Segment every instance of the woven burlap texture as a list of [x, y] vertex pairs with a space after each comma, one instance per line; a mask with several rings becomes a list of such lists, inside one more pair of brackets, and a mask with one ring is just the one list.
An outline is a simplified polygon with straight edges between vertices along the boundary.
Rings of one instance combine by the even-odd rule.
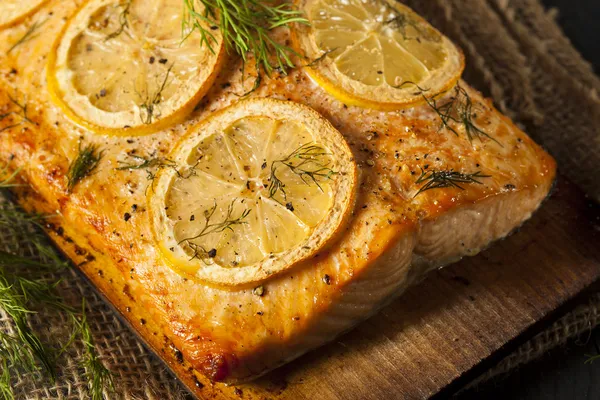
[[[116, 393], [106, 394], [105, 399], [150, 400], [185, 399], [187, 392], [175, 379], [161, 361], [148, 352], [116, 315], [96, 293], [84, 278], [74, 269], [67, 269], [60, 272], [46, 272], [40, 276], [38, 271], [19, 269], [18, 273], [28, 278], [45, 280], [52, 283], [60, 281], [58, 291], [68, 305], [76, 309], [80, 308], [85, 297], [88, 322], [92, 331], [98, 353], [104, 363], [114, 375]], [[14, 394], [16, 399], [58, 399], [81, 400], [90, 398], [88, 392], [83, 370], [79, 362], [83, 349], [80, 345], [69, 346], [69, 351], [57, 358], [59, 376], [55, 385], [38, 373], [12, 373]], [[0, 217], [0, 250], [9, 252], [46, 262], [32, 244], [35, 240], [50, 245], [43, 233], [31, 226], [11, 217], [11, 213], [1, 212]], [[31, 314], [29, 320], [34, 330], [40, 337], [42, 342], [54, 349], [56, 354], [69, 338], [73, 326], [67, 314], [41, 308], [36, 314]], [[0, 329], [10, 334], [14, 333], [12, 321], [0, 308]], [[0, 192], [0, 207], [11, 210], [14, 206]]]
[[[521, 124], [531, 136], [546, 147], [558, 160], [561, 171], [596, 199], [600, 199], [600, 185], [588, 171], [595, 171], [600, 157], [600, 136], [596, 130], [600, 125], [600, 81], [565, 37], [555, 22], [553, 12], [545, 10], [537, 0], [406, 0], [407, 4], [414, 8], [462, 47], [467, 59], [466, 80], [492, 98], [500, 109]], [[101, 358], [114, 374], [117, 391], [110, 398], [135, 399], [182, 399], [186, 397], [184, 390], [157, 359], [149, 353], [77, 273], [72, 271], [45, 276], [50, 280], [63, 279], [60, 290], [70, 304], [78, 308], [84, 295], [88, 303], [88, 316]], [[581, 334], [599, 324], [600, 295], [593, 295], [587, 304], [577, 308], [520, 348], [482, 378], [487, 379], [531, 360], [573, 337]], [[86, 383], [81, 379], [82, 371], [76, 361], [80, 349], [75, 348], [60, 359], [61, 370], [57, 384], [52, 385], [41, 377], [23, 375], [16, 377], [14, 390], [18, 399], [87, 399]], [[42, 312], [31, 317], [32, 324], [46, 341], [69, 336], [68, 322], [58, 314]], [[32, 254], [32, 249], [27, 244], [26, 236], [0, 231], [1, 248], [21, 254]], [[10, 331], [10, 321], [0, 313], [0, 328]]]

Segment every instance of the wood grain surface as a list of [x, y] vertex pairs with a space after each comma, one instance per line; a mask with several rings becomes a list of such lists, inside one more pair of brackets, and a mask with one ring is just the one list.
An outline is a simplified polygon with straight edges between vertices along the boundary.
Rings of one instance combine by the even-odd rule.
[[233, 392], [240, 398], [297, 399], [419, 399], [453, 390], [451, 385], [485, 360], [509, 350], [522, 334], [594, 282], [600, 277], [600, 237], [598, 229], [599, 207], [589, 202], [579, 190], [564, 180], [559, 180], [555, 192], [536, 215], [517, 232], [505, 240], [496, 244], [481, 254], [434, 273], [372, 318], [335, 342], [280, 369], [255, 383], [240, 386]]

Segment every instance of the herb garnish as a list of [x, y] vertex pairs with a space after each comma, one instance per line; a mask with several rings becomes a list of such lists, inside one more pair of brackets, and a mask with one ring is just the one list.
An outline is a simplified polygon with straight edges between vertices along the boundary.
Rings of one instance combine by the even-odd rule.
[[[156, 117], [156, 108], [159, 106], [163, 99], [162, 98], [163, 93], [168, 83], [169, 77], [174, 65], [173, 63], [168, 69], [162, 82], [158, 86], [156, 92], [153, 94], [149, 94], [146, 88], [145, 100], [139, 105], [140, 113], [140, 118], [143, 124], [150, 125]], [[137, 94], [142, 97], [140, 93]]]
[[117, 37], [123, 33], [125, 29], [129, 27], [129, 22], [128, 20], [130, 12], [130, 8], [133, 0], [128, 0], [121, 3], [117, 7], [122, 7], [122, 11], [119, 15], [119, 28], [110, 34], [106, 37], [105, 41], [108, 41]]
[[0, 129], [0, 133], [26, 123], [32, 123], [27, 114], [28, 108], [26, 100], [22, 104], [12, 96], [8, 95], [10, 100], [18, 109], [18, 111], [11, 111], [5, 114], [0, 115], [0, 121], [10, 116], [16, 115], [22, 120], [18, 123], [14, 123], [10, 125]]
[[66, 176], [68, 184], [67, 185], [68, 192], [71, 192], [78, 183], [93, 172], [97, 168], [102, 156], [103, 151], [98, 151], [98, 147], [94, 144], [90, 144], [83, 148], [82, 149], [80, 143], [79, 152], [75, 160], [70, 165]]
[[271, 165], [269, 192], [269, 197], [272, 198], [280, 191], [286, 200], [287, 196], [285, 189], [285, 184], [277, 177], [277, 172], [280, 167], [286, 167], [293, 173], [299, 176], [306, 185], [314, 184], [322, 191], [321, 183], [329, 179], [337, 173], [331, 167], [330, 153], [325, 149], [318, 145], [308, 143], [301, 146], [295, 150], [289, 155], [283, 159], [273, 161]]
[[[0, 264], [3, 268], [0, 271], [0, 306], [13, 321], [16, 336], [9, 338], [14, 341], [18, 341], [21, 345], [24, 351], [23, 366], [31, 367], [36, 364], [31, 362], [33, 358], [37, 359], [41, 364], [53, 383], [56, 379], [56, 368], [54, 356], [50, 350], [44, 346], [39, 338], [32, 330], [27, 322], [27, 315], [33, 312], [28, 307], [32, 301], [39, 302], [44, 302], [49, 299], [52, 302], [56, 302], [56, 297], [51, 292], [52, 288], [48, 285], [33, 282], [21, 277], [6, 273], [4, 269], [7, 264], [0, 259]], [[10, 262], [14, 261], [14, 257], [8, 257]]]
[[[417, 21], [405, 14], [390, 5], [386, 6], [392, 10], [395, 15], [383, 23], [386, 25], [392, 25], [394, 29], [400, 33], [404, 40], [416, 40], [418, 41], [422, 39], [429, 41], [439, 42], [442, 38], [438, 35], [436, 35], [434, 30], [425, 30], [419, 25]], [[418, 33], [417, 37], [412, 38], [407, 35], [407, 27], [412, 27]]]
[[441, 120], [439, 130], [446, 129], [459, 137], [458, 131], [452, 126], [451, 122], [458, 124], [463, 126], [468, 139], [472, 142], [474, 138], [486, 137], [501, 145], [497, 140], [493, 138], [487, 133], [477, 126], [475, 122], [477, 115], [474, 105], [468, 93], [464, 88], [457, 84], [454, 89], [454, 93], [449, 100], [440, 105], [435, 97], [429, 98], [423, 94], [423, 97], [426, 102], [435, 112]]
[[13, 45], [6, 53], [9, 54], [16, 48], [21, 45], [33, 39], [39, 35], [37, 32], [40, 27], [45, 24], [46, 20], [40, 21], [38, 20], [32, 24], [21, 38], [16, 42]]
[[251, 212], [251, 209], [246, 209], [237, 217], [233, 216], [234, 207], [237, 199], [234, 199], [229, 206], [225, 216], [223, 220], [219, 222], [211, 222], [217, 208], [217, 203], [215, 202], [213, 207], [204, 211], [204, 225], [199, 233], [192, 237], [181, 240], [178, 244], [185, 242], [189, 243], [193, 240], [215, 233], [220, 233], [228, 230], [233, 231], [233, 226], [246, 224], [245, 220]]
[[9, 171], [9, 166], [7, 163], [4, 167], [0, 168], [0, 188], [8, 188], [17, 187], [21, 185], [13, 182], [21, 170], [18, 169], [12, 172]]
[[[290, 56], [298, 54], [288, 46], [277, 42], [269, 34], [274, 28], [288, 26], [292, 23], [309, 24], [308, 20], [302, 16], [302, 12], [293, 9], [289, 3], [275, 5], [259, 0], [184, 0], [185, 7], [182, 30], [185, 38], [195, 31], [199, 32], [201, 36], [201, 44], [206, 46], [214, 52], [213, 44], [217, 44], [217, 39], [211, 30], [219, 28], [228, 51], [235, 53], [242, 57], [244, 65], [248, 62], [248, 52], [253, 55], [257, 73], [256, 81], [260, 82], [261, 71], [269, 75], [276, 69], [284, 75], [296, 66]], [[205, 12], [198, 12], [200, 3], [205, 7]], [[276, 61], [271, 64], [271, 57]]]
[[307, 67], [311, 67], [311, 68], [315, 66], [322, 61], [330, 54], [337, 50], [339, 48], [334, 48], [324, 52], [324, 53], [304, 66]]
[[[12, 320], [14, 333], [0, 332], [0, 367], [3, 371], [0, 375], [0, 398], [14, 399], [11, 382], [11, 373], [42, 371], [54, 381], [56, 377], [57, 361], [62, 353], [80, 337], [85, 347], [85, 353], [82, 365], [86, 372], [91, 399], [100, 400], [105, 389], [112, 390], [113, 386], [111, 374], [98, 359], [95, 348], [88, 345], [92, 342], [89, 328], [85, 322], [85, 308], [79, 313], [64, 302], [57, 292], [56, 287], [61, 282], [47, 282], [40, 274], [50, 271], [60, 271], [66, 269], [70, 264], [59, 256], [48, 243], [40, 228], [44, 216], [27, 214], [6, 203], [0, 205], [0, 226], [9, 230], [11, 235], [19, 240], [25, 240], [23, 232], [27, 231], [27, 238], [37, 253], [37, 259], [34, 259], [0, 251], [0, 306]], [[47, 347], [33, 331], [28, 321], [28, 316], [36, 313], [32, 307], [47, 306], [66, 314], [83, 328], [77, 330], [59, 352]], [[33, 267], [29, 271], [37, 275], [32, 279], [21, 276], [26, 267]], [[93, 358], [97, 363], [87, 362]], [[0, 189], [8, 186], [0, 184]]]
[[176, 168], [177, 166], [176, 162], [167, 158], [160, 157], [154, 158], [146, 158], [141, 156], [131, 155], [132, 159], [133, 158], [140, 163], [134, 163], [128, 164], [124, 162], [118, 162], [123, 165], [116, 170], [137, 170], [142, 169], [146, 170], [147, 174], [147, 179], [150, 180], [154, 179], [155, 175], [150, 169], [154, 168], [158, 168], [158, 169], [167, 167], [172, 168]]
[[90, 327], [87, 321], [87, 317], [85, 313], [85, 299], [82, 304], [82, 312], [80, 318], [74, 317], [73, 319], [75, 327], [74, 335], [79, 335], [84, 346], [84, 352], [82, 364], [86, 371], [85, 376], [88, 382], [88, 387], [92, 400], [104, 400], [103, 391], [106, 389], [112, 392], [115, 390], [111, 372], [104, 366], [97, 353]]
[[425, 183], [415, 195], [415, 197], [424, 192], [433, 189], [453, 187], [461, 190], [465, 189], [459, 184], [482, 184], [479, 179], [492, 177], [489, 175], [483, 175], [480, 171], [470, 174], [466, 174], [456, 171], [451, 170], [445, 171], [428, 171], [422, 170], [422, 172], [416, 183], [417, 184]]

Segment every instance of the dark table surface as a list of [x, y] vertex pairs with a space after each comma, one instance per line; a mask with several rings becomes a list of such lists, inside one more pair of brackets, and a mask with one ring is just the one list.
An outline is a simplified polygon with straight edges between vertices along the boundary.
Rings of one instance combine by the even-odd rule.
[[[528, 399], [559, 400], [600, 399], [600, 359], [591, 363], [585, 363], [591, 356], [600, 354], [600, 327], [583, 334], [578, 338], [552, 351], [535, 361], [512, 372], [507, 376], [495, 379], [475, 389], [459, 394], [456, 400], [496, 400], [522, 400]], [[568, 37], [585, 58], [593, 64], [596, 72], [600, 74], [600, 0], [543, 0], [548, 7], [555, 7], [559, 9], [559, 22]]]

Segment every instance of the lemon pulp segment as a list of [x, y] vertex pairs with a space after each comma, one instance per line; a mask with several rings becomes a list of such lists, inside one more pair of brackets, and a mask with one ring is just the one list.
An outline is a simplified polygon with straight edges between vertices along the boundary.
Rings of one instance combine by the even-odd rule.
[[262, 99], [241, 103], [201, 124], [191, 132], [175, 150], [171, 158], [177, 163], [177, 168], [160, 171], [151, 203], [157, 240], [167, 258], [180, 271], [219, 284], [239, 284], [257, 281], [287, 268], [317, 251], [335, 236], [346, 217], [354, 192], [355, 169], [350, 152], [341, 135], [314, 111], [298, 104]]
[[306, 13], [311, 23], [311, 27], [298, 26], [294, 36], [295, 43], [308, 57], [319, 61], [312, 63], [308, 71], [316, 81], [337, 98], [347, 103], [381, 109], [392, 109], [422, 100], [422, 93], [433, 96], [448, 89], [460, 78], [464, 65], [462, 54], [449, 40], [411, 10], [403, 5], [382, 0], [303, 0], [298, 3]]
[[190, 112], [211, 86], [222, 61], [222, 41], [217, 30], [214, 34], [218, 43], [213, 43], [212, 50], [201, 44], [201, 35], [194, 30], [188, 35], [182, 34], [183, 3], [179, 0], [148, 1], [136, 0], [92, 0], [84, 5], [68, 23], [53, 49], [49, 63], [48, 74], [49, 87], [54, 99], [75, 122], [99, 133], [127, 134], [147, 133], [168, 127], [178, 122]]

